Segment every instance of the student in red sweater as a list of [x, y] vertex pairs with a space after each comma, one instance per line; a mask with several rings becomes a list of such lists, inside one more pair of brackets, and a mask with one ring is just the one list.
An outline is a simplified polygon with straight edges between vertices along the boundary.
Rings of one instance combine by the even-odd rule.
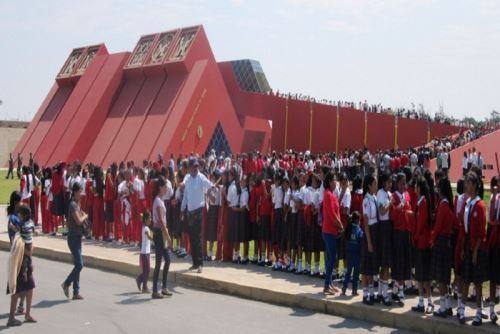
[[406, 177], [404, 173], [398, 173], [396, 179], [396, 191], [391, 194], [390, 219], [393, 225], [393, 258], [391, 270], [392, 278], [394, 282], [394, 287], [393, 292], [397, 295], [399, 307], [403, 307], [405, 303], [404, 286], [404, 280], [411, 280], [410, 247], [410, 237], [407, 213], [411, 211], [410, 196], [406, 190]]
[[451, 301], [448, 291], [448, 287], [451, 279], [452, 256], [451, 241], [452, 230], [456, 217], [453, 210], [452, 191], [449, 178], [445, 177], [440, 179], [438, 183], [439, 203], [436, 210], [436, 221], [431, 234], [432, 259], [431, 276], [433, 280], [439, 283], [440, 301], [440, 307], [438, 311], [434, 312], [434, 316], [442, 317], [444, 318], [452, 314]]
[[[418, 197], [417, 207], [414, 214], [415, 224], [414, 226], [413, 241], [416, 251], [415, 262], [415, 279], [418, 283], [419, 297], [418, 306], [412, 307], [412, 311], [422, 313], [432, 314], [434, 310], [431, 295], [430, 275], [431, 255], [430, 243], [432, 226], [432, 216], [430, 208], [430, 197], [428, 184], [424, 177], [419, 176], [417, 180], [415, 189]], [[424, 307], [424, 296], [428, 301], [427, 308]]]
[[490, 211], [488, 229], [489, 266], [490, 290], [490, 298], [489, 302], [490, 310], [490, 319], [492, 323], [496, 324], [498, 320], [495, 310], [495, 302], [497, 286], [500, 284], [500, 230], [500, 194], [498, 194], [498, 177], [496, 176], [492, 178], [490, 185], [491, 192], [490, 203]]
[[488, 279], [487, 266], [488, 259], [487, 254], [486, 231], [486, 205], [479, 195], [479, 190], [481, 185], [481, 181], [477, 174], [473, 172], [469, 172], [466, 177], [465, 185], [465, 189], [468, 199], [465, 205], [464, 216], [464, 223], [460, 232], [461, 237], [459, 247], [460, 247], [462, 287], [462, 298], [459, 304], [458, 313], [458, 317], [460, 324], [465, 324], [465, 306], [470, 283], [474, 283], [476, 291], [476, 314], [472, 323], [473, 327], [482, 325], [482, 283]]
[[325, 189], [323, 203], [323, 216], [322, 235], [325, 246], [326, 259], [325, 260], [326, 274], [324, 288], [324, 294], [333, 295], [339, 290], [332, 285], [332, 275], [334, 266], [336, 259], [336, 243], [338, 234], [343, 232], [343, 226], [341, 222], [340, 209], [338, 201], [331, 190], [336, 188], [336, 182], [332, 173], [330, 173], [325, 176], [324, 185]]

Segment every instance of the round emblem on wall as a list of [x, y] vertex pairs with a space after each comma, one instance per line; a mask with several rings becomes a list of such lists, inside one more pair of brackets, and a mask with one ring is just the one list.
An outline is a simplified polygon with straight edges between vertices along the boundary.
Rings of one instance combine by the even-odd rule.
[[203, 135], [203, 128], [200, 124], [197, 129], [197, 135], [199, 139], [201, 139]]

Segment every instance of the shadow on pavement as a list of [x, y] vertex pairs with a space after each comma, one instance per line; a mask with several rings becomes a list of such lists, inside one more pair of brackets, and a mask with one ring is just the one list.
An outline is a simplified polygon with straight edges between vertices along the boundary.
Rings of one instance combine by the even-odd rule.
[[33, 304], [33, 308], [50, 308], [57, 305], [69, 303], [69, 301], [68, 299], [64, 299], [62, 300], [52, 300], [54, 301], [47, 300], [43, 300], [34, 305]]

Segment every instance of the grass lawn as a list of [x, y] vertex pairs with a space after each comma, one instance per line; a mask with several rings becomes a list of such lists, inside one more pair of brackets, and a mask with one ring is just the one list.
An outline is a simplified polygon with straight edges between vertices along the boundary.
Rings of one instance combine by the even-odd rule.
[[20, 184], [15, 171], [14, 169], [14, 179], [5, 179], [5, 178], [7, 174], [7, 170], [6, 169], [2, 169], [1, 171], [0, 169], [0, 204], [8, 204], [10, 198], [10, 194], [15, 190], [19, 190], [19, 184]]

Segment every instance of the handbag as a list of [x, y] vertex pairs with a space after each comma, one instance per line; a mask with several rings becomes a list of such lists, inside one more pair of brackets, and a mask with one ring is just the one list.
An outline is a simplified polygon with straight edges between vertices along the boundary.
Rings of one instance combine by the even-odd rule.
[[90, 220], [88, 218], [84, 220], [85, 221], [81, 224], [82, 232], [83, 236], [86, 237], [90, 236], [91, 226]]

